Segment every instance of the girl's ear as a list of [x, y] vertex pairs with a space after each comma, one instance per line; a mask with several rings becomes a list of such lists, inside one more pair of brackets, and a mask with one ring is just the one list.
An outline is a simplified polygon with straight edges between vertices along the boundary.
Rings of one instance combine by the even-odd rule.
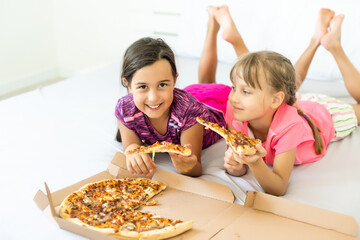
[[285, 97], [285, 93], [282, 91], [280, 91], [278, 92], [274, 94], [273, 93], [272, 100], [271, 104], [273, 108], [277, 108], [282, 104]]
[[179, 75], [179, 73], [177, 73], [174, 79], [174, 86], [176, 83], [177, 79]]
[[126, 85], [129, 90], [130, 88], [130, 87], [129, 83], [126, 78], [123, 78], [123, 81]]

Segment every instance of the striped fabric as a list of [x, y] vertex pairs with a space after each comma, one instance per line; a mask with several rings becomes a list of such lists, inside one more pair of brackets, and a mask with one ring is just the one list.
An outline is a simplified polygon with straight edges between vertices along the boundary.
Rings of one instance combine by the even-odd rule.
[[336, 141], [344, 138], [357, 128], [357, 119], [353, 107], [349, 104], [323, 94], [299, 94], [297, 99], [304, 101], [313, 101], [322, 104], [327, 108], [331, 115], [333, 120], [335, 131], [335, 138], [331, 141]]

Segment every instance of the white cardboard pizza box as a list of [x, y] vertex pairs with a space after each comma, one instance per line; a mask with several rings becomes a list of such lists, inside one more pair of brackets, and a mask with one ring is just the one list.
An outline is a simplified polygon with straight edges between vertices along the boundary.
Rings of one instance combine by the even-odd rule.
[[[229, 187], [227, 186], [160, 170], [157, 170], [151, 178], [165, 182], [168, 188], [153, 198], [159, 202], [154, 206], [142, 206], [140, 210], [151, 212], [165, 217], [184, 220], [194, 220], [194, 225], [192, 229], [172, 239], [303, 239], [355, 239], [359, 228], [353, 217], [318, 208], [258, 192], [248, 192], [244, 206], [233, 203], [234, 198]], [[116, 239], [64, 220], [58, 216], [58, 207], [67, 195], [88, 183], [111, 178], [135, 177], [126, 170], [125, 157], [122, 153], [117, 153], [112, 160], [107, 170], [67, 187], [52, 193], [46, 188], [47, 194], [40, 190], [35, 195], [34, 200], [40, 209], [61, 228], [92, 239]]]

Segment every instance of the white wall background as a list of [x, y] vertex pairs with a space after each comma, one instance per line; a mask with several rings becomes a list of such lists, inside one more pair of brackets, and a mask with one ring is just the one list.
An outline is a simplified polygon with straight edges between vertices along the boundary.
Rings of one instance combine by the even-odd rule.
[[[207, 19], [206, 6], [210, 4], [215, 5], [228, 4], [232, 15], [244, 39], [250, 50], [261, 50], [266, 49], [278, 51], [295, 61], [307, 45], [314, 30], [317, 13], [320, 7], [330, 7], [338, 13], [344, 13], [346, 17], [343, 26], [343, 36], [342, 40], [346, 53], [360, 70], [360, 53], [359, 49], [360, 35], [360, 0], [298, 0], [273, 0], [269, 1], [259, 0], [198, 1], [184, 0], [171, 1], [161, 0], [42, 0], [0, 0], [0, 96], [33, 85], [59, 78], [65, 78], [113, 63], [119, 63], [126, 47], [133, 41], [144, 36], [162, 37], [170, 44], [178, 55], [199, 57], [204, 39]], [[314, 79], [337, 80], [341, 78], [333, 59], [324, 49], [320, 48], [309, 71], [309, 77]], [[230, 62], [234, 61], [235, 56], [230, 45], [219, 39], [219, 60]]]
[[[345, 14], [345, 19], [342, 26], [342, 43], [345, 51], [354, 64], [360, 69], [360, 13], [360, 1], [356, 0], [345, 0], [341, 1], [333, 0], [270, 0], [272, 1], [258, 0], [249, 1], [243, 0], [221, 1], [194, 1], [191, 3], [187, 0], [189, 4], [183, 6], [197, 10], [186, 11], [186, 9], [182, 10], [182, 25], [179, 44], [181, 54], [196, 56], [200, 55], [205, 35], [207, 16], [205, 9], [209, 3], [216, 5], [225, 3], [229, 5], [230, 11], [239, 31], [250, 51], [256, 51], [265, 49], [280, 52], [295, 62], [307, 46], [315, 30], [315, 24], [317, 19], [317, 15], [320, 8], [330, 8], [334, 10], [336, 15], [340, 13]], [[308, 77], [315, 80], [337, 80], [341, 79], [341, 75], [332, 56], [321, 46], [317, 52], [313, 61], [310, 67]], [[218, 37], [219, 53], [219, 58], [224, 61], [231, 62], [235, 61], [236, 57], [231, 45], [220, 39], [220, 33]]]
[[27, 86], [56, 76], [56, 56], [55, 54], [56, 48], [53, 35], [52, 13], [51, 1], [29, 0], [30, 1], [18, 0], [0, 0], [0, 95], [6, 92], [13, 91], [21, 87]]
[[78, 73], [80, 71], [86, 71], [120, 60], [124, 48], [128, 45], [130, 32], [133, 27], [133, 23], [129, 9], [130, 1], [120, 0], [107, 0], [103, 1], [93, 0], [53, 0], [53, 26], [55, 30], [54, 40], [56, 45], [56, 56], [59, 73], [62, 77], [68, 77]]

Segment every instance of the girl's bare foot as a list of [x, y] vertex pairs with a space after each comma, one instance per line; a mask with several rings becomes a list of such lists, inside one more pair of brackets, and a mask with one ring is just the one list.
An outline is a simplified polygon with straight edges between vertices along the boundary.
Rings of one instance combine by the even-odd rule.
[[327, 33], [328, 33], [328, 28], [330, 23], [334, 16], [334, 11], [333, 11], [329, 9], [323, 8], [319, 10], [317, 23], [316, 26], [314, 37], [318, 43], [320, 43], [320, 39]]
[[344, 17], [344, 15], [342, 14], [340, 14], [336, 16], [330, 21], [329, 29], [328, 33], [327, 33], [322, 37], [320, 41], [323, 46], [330, 52], [335, 49], [341, 47], [341, 25], [343, 21]]
[[227, 5], [223, 5], [216, 8], [215, 9], [214, 14], [217, 21], [223, 29], [222, 34], [222, 38], [226, 41], [232, 44], [236, 42], [239, 37], [241, 38], [241, 37], [232, 19]]
[[210, 30], [216, 33], [219, 31], [220, 26], [216, 19], [215, 18], [214, 12], [216, 11], [216, 7], [212, 6], [208, 6], [207, 8], [208, 16], [209, 14], [208, 25], [208, 30]]

